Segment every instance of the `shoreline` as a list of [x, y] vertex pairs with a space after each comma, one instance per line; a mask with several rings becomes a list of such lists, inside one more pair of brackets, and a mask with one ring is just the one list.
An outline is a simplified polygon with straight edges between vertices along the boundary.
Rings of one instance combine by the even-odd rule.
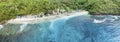
[[13, 24], [25, 24], [26, 23], [31, 24], [35, 23], [42, 22], [55, 19], [69, 16], [75, 15], [88, 14], [88, 11], [81, 10], [83, 11], [80, 10], [78, 11], [66, 12], [62, 14], [55, 15], [51, 15], [42, 17], [36, 17], [32, 16], [32, 18], [28, 16], [27, 18], [27, 16], [25, 17], [18, 18], [12, 19], [7, 21], [7, 25], [8, 23]]

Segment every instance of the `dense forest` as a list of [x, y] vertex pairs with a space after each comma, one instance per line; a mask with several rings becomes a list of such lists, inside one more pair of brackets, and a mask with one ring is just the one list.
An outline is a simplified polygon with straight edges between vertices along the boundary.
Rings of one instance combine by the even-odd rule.
[[98, 14], [96, 13], [101, 14], [120, 14], [120, 0], [0, 0], [0, 22], [1, 24], [8, 20], [12, 18], [16, 18], [16, 16], [18, 16], [33, 14], [31, 15], [42, 13], [40, 12], [47, 13], [52, 12], [54, 10], [59, 9], [63, 9], [67, 11], [76, 10], [85, 10], [91, 12], [89, 13], [94, 13]]

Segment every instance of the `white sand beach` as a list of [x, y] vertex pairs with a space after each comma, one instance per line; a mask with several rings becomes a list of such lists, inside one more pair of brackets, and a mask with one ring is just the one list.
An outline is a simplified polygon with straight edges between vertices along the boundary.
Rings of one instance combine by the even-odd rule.
[[65, 17], [70, 16], [72, 16], [77, 15], [75, 16], [79, 15], [77, 16], [87, 14], [89, 13], [86, 11], [73, 11], [69, 13], [65, 13], [57, 15], [53, 15], [41, 17], [37, 17], [33, 18], [29, 17], [24, 17], [12, 19], [7, 22], [7, 23], [16, 24], [21, 24], [28, 23], [29, 24], [34, 23], [41, 22], [49, 20], [53, 20], [53, 19]]

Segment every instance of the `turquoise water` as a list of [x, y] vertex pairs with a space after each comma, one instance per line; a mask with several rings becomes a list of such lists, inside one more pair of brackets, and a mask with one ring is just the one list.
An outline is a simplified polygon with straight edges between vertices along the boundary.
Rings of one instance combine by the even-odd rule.
[[[2, 32], [8, 32], [4, 34], [7, 34], [7, 36], [0, 36], [0, 42], [120, 42], [120, 35], [119, 37], [120, 33], [119, 34], [120, 30], [120, 17], [118, 16], [105, 15], [101, 16], [84, 15], [79, 15], [81, 16], [66, 17], [52, 20], [53, 21], [47, 21], [40, 23], [42, 22], [38, 23], [40, 22], [33, 24], [25, 24], [27, 25], [21, 24], [10, 24], [6, 25], [3, 29], [0, 30], [0, 34], [4, 33]], [[13, 31], [5, 31], [6, 29], [4, 28], [9, 28]], [[25, 28], [21, 31], [20, 33], [20, 28]]]

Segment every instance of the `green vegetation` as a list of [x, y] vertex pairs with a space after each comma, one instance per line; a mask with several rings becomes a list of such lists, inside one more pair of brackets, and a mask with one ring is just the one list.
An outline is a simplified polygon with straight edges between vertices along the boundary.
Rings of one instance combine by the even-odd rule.
[[[89, 9], [90, 12], [100, 13], [99, 14], [120, 14], [120, 5], [119, 4], [120, 4], [120, 0], [97, 0], [97, 1], [95, 1], [95, 3], [91, 6], [91, 9]], [[118, 4], [119, 3], [119, 4]]]
[[0, 0], [0, 23], [3, 23], [8, 20], [12, 18], [15, 18], [16, 16], [23, 15], [34, 14], [32, 15], [37, 14], [38, 14], [42, 12], [44, 13], [48, 13], [54, 11], [52, 10], [61, 9], [65, 9], [67, 11], [73, 10], [77, 10], [81, 9], [82, 10], [86, 10], [92, 13], [99, 13], [114, 14], [120, 14], [120, 0]]

